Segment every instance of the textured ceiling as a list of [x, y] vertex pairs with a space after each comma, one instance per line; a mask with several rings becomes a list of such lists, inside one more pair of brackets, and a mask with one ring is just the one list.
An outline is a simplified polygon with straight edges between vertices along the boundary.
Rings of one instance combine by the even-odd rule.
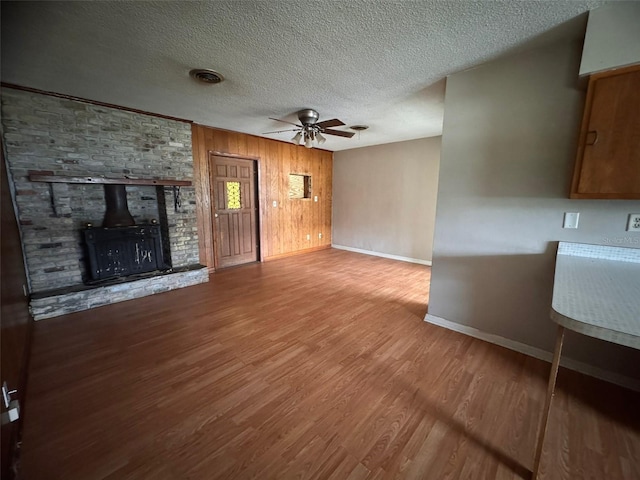
[[[253, 1], [63, 2], [2, 2], [2, 81], [188, 119], [205, 125], [258, 135], [287, 126], [267, 118], [273, 117], [296, 121], [295, 111], [312, 107], [320, 112], [320, 120], [338, 117], [348, 125], [365, 124], [371, 128], [349, 139], [329, 137], [323, 149], [338, 150], [436, 135], [442, 131], [444, 79], [448, 74], [469, 68], [539, 40], [550, 31], [562, 32], [560, 25], [605, 2], [594, 0], [546, 1], [379, 1], [373, 0]], [[219, 85], [198, 84], [188, 76], [190, 68], [214, 68], [227, 78]], [[289, 140], [291, 134], [261, 136]]]

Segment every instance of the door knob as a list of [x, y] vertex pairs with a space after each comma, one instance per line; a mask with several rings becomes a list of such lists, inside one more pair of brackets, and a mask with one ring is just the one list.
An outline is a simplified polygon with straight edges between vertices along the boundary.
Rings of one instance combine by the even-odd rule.
[[11, 395], [13, 395], [18, 392], [14, 388], [13, 390], [9, 390], [9, 389], [6, 382], [3, 382], [1, 387], [4, 406], [8, 409], [11, 402]]
[[215, 218], [218, 218], [218, 214], [216, 212], [214, 215]]
[[5, 407], [6, 411], [1, 413], [1, 424], [4, 425], [15, 421], [19, 419], [20, 413], [20, 408], [18, 400], [12, 400], [11, 395], [17, 394], [17, 390], [9, 390], [6, 382], [3, 382], [1, 387], [4, 407]]

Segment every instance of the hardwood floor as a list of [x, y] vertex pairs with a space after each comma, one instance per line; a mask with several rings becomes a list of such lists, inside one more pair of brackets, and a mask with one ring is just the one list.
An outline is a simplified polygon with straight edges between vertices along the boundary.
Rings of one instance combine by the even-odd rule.
[[[532, 465], [536, 428], [542, 410], [549, 364], [424, 322], [428, 299], [430, 268], [338, 250], [325, 251], [224, 270], [212, 275], [210, 283], [36, 323], [26, 408], [22, 463], [25, 479], [214, 479], [221, 478], [414, 479], [527, 479]], [[542, 461], [543, 479], [640, 479], [640, 394], [561, 369]]]

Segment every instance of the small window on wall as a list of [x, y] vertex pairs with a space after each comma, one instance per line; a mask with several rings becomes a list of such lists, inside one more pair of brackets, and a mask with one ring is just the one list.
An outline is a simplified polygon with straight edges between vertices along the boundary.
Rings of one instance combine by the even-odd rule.
[[293, 174], [289, 174], [289, 199], [300, 199], [311, 198], [311, 176], [307, 175]]

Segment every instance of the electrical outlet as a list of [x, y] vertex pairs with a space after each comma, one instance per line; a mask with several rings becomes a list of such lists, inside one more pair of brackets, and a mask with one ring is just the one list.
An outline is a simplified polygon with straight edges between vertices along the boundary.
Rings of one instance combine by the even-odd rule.
[[636, 213], [634, 214], [629, 214], [628, 222], [627, 227], [627, 231], [640, 231], [640, 213]]
[[579, 213], [566, 212], [565, 211], [563, 228], [568, 229], [576, 229], [578, 228], [579, 218]]
[[318, 196], [314, 196], [314, 202], [318, 202]]

